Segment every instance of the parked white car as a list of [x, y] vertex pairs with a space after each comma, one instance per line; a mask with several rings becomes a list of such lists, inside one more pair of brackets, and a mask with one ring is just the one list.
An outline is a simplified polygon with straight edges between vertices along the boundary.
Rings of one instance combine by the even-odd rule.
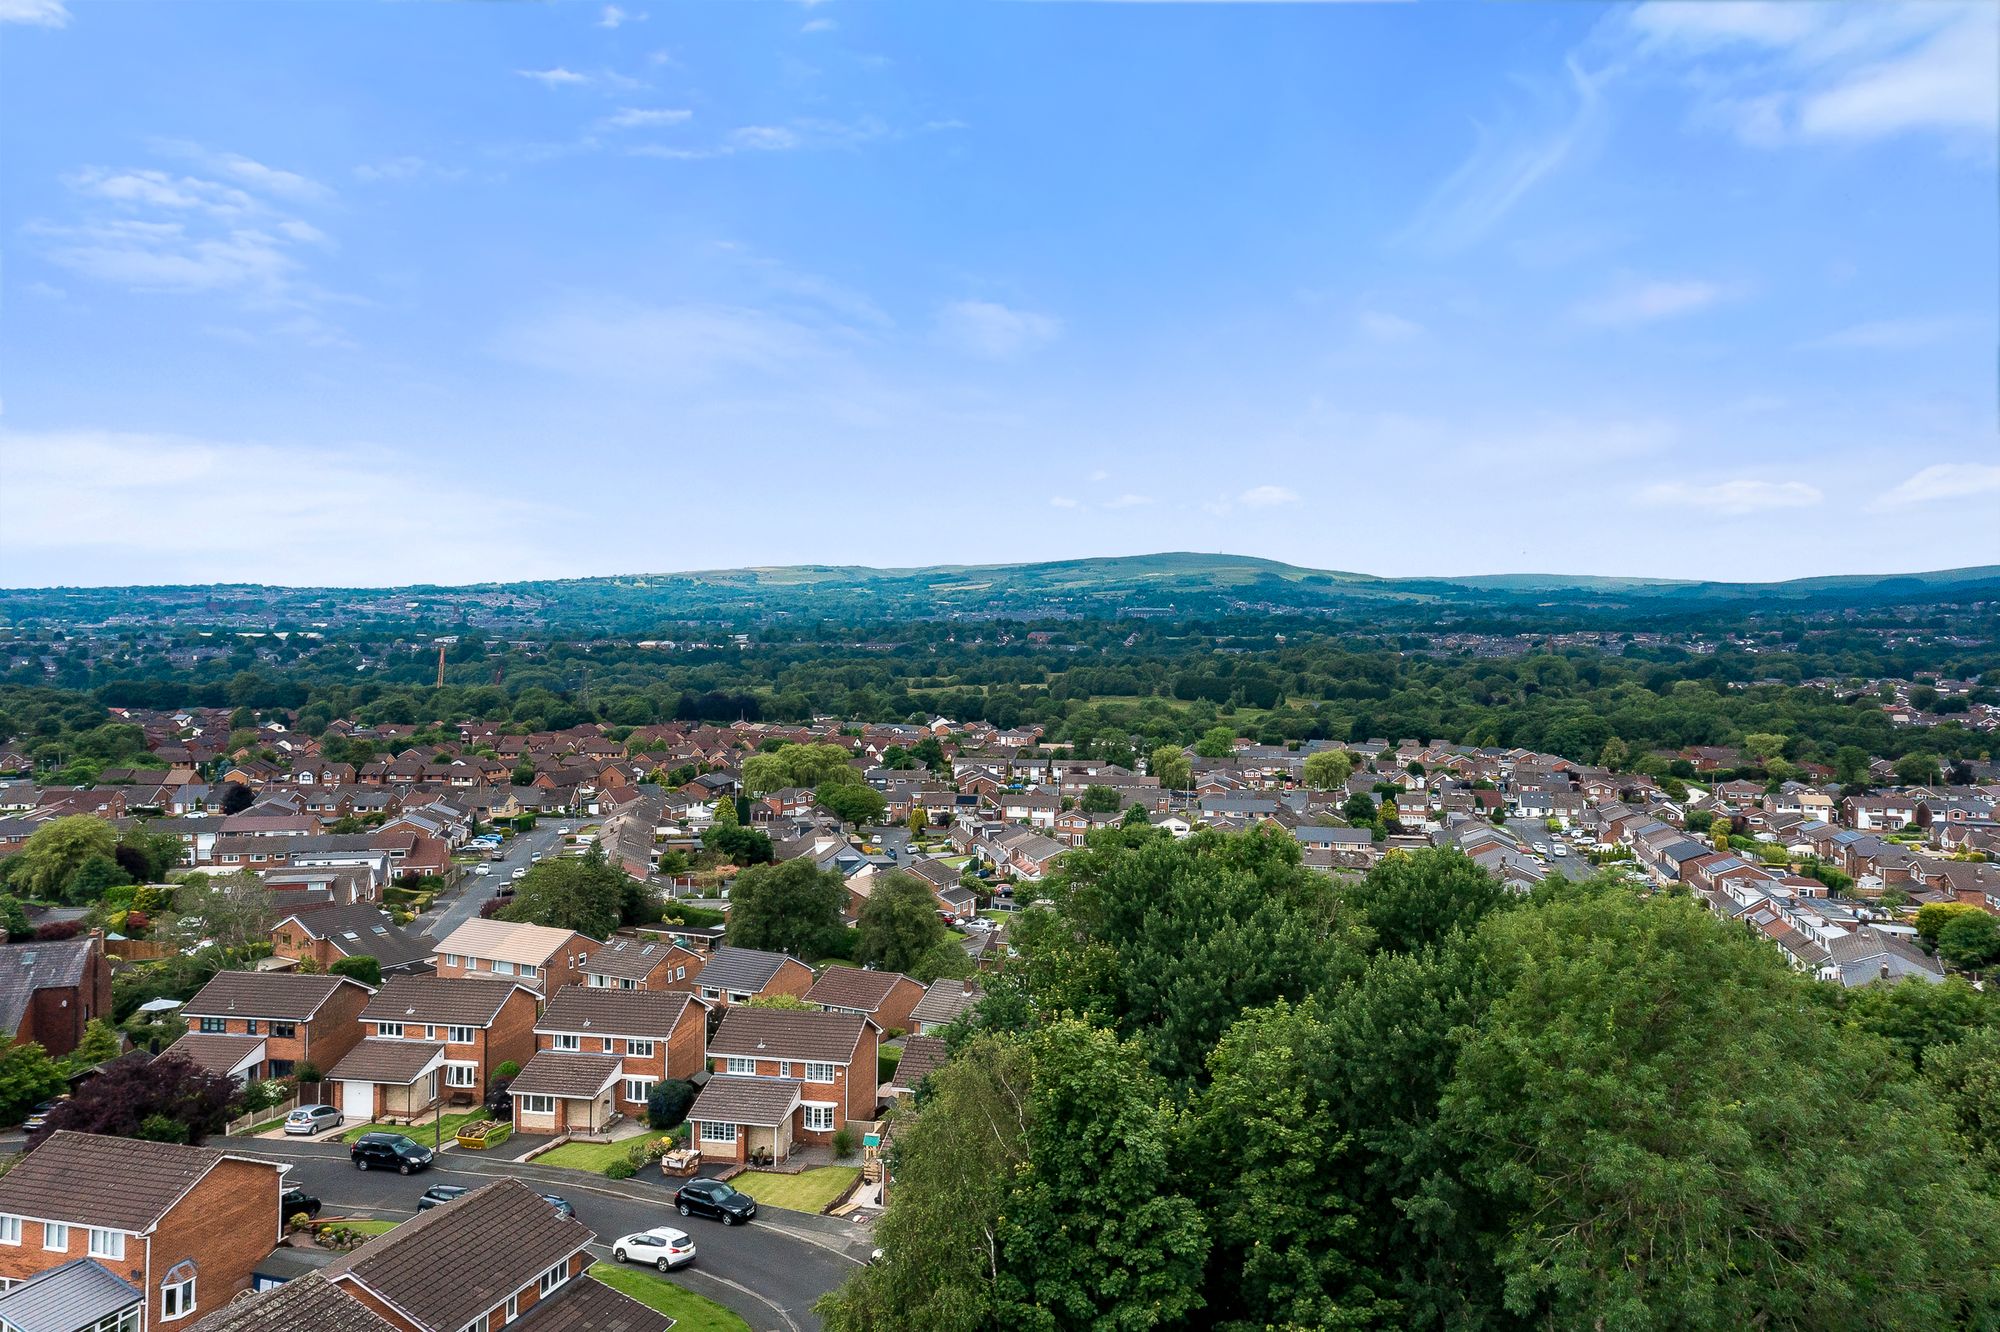
[[661, 1227], [628, 1235], [617, 1240], [613, 1246], [613, 1257], [621, 1263], [653, 1264], [661, 1273], [693, 1262], [697, 1253], [694, 1243], [686, 1233], [670, 1227]]
[[492, 872], [490, 866], [481, 864], [475, 867], [473, 873], [477, 876], [489, 876]]
[[526, 867], [521, 867], [515, 869], [509, 877], [513, 880], [520, 880], [526, 877], [528, 871]]

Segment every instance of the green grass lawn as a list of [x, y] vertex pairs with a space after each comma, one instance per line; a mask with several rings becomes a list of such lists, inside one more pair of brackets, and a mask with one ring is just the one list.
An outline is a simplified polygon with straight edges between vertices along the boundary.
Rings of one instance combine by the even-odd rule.
[[590, 1276], [649, 1307], [675, 1319], [675, 1332], [749, 1332], [748, 1323], [723, 1306], [696, 1294], [659, 1275], [614, 1263], [598, 1262], [589, 1269]]
[[793, 1175], [755, 1171], [748, 1171], [729, 1182], [733, 1187], [768, 1205], [802, 1212], [819, 1213], [843, 1193], [859, 1174], [859, 1166], [828, 1166]]
[[656, 1132], [607, 1143], [570, 1142], [535, 1158], [535, 1164], [557, 1166], [600, 1173], [613, 1162], [625, 1159], [633, 1146], [641, 1142], [666, 1137], [667, 1132]]
[[903, 1050], [899, 1048], [882, 1048], [878, 1055], [878, 1084], [886, 1084], [893, 1080], [893, 1075], [903, 1055]]
[[342, 1223], [345, 1227], [358, 1233], [372, 1236], [386, 1233], [394, 1228], [400, 1222], [384, 1219], [363, 1219]]
[[[434, 1132], [431, 1119], [427, 1118], [417, 1124], [409, 1125], [378, 1123], [365, 1124], [345, 1131], [340, 1138], [343, 1143], [353, 1143], [366, 1133], [373, 1132], [395, 1133], [410, 1137], [422, 1145], [431, 1146], [434, 1142]], [[458, 1127], [487, 1117], [483, 1109], [445, 1114], [441, 1121], [442, 1141], [452, 1142]]]

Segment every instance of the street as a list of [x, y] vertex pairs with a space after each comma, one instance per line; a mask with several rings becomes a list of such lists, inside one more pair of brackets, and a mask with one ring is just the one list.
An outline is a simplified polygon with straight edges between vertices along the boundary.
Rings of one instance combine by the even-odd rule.
[[442, 905], [417, 918], [412, 925], [413, 930], [435, 939], [442, 939], [467, 921], [476, 918], [482, 906], [493, 898], [503, 884], [509, 882], [514, 869], [530, 866], [533, 855], [540, 853], [546, 859], [559, 853], [562, 843], [560, 827], [580, 823], [571, 819], [544, 819], [530, 832], [516, 836], [504, 844], [504, 855], [485, 863], [492, 872], [484, 877], [468, 872], [459, 888], [440, 900]]
[[694, 1264], [671, 1274], [671, 1279], [739, 1313], [755, 1332], [815, 1332], [821, 1326], [809, 1307], [821, 1294], [840, 1283], [869, 1252], [873, 1241], [844, 1222], [763, 1208], [749, 1225], [732, 1227], [698, 1217], [679, 1218], [667, 1183], [656, 1174], [615, 1182], [577, 1171], [492, 1160], [462, 1151], [445, 1152], [433, 1168], [414, 1176], [353, 1169], [343, 1145], [232, 1138], [224, 1150], [292, 1162], [287, 1182], [323, 1200], [322, 1217], [404, 1219], [415, 1214], [418, 1197], [435, 1183], [477, 1187], [505, 1173], [567, 1200], [598, 1237], [597, 1256], [609, 1261], [611, 1244], [623, 1234], [672, 1224], [693, 1236], [699, 1253]]

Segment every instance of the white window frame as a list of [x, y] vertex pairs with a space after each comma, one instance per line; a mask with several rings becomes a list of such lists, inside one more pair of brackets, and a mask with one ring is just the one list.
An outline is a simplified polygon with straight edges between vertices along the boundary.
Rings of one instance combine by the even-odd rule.
[[162, 1316], [163, 1321], [178, 1320], [192, 1315], [197, 1309], [197, 1275], [178, 1282], [163, 1282], [160, 1289]]
[[88, 1229], [87, 1253], [90, 1257], [123, 1260], [125, 1256], [125, 1235], [122, 1231], [94, 1227]]
[[0, 1215], [0, 1245], [20, 1246], [22, 1242], [22, 1217], [14, 1215]]
[[536, 965], [530, 964], [520, 964], [518, 971], [523, 978], [534, 979], [539, 977], [540, 971]]
[[446, 953], [443, 958], [444, 964], [449, 967], [463, 967], [465, 959], [462, 955], [451, 953]]
[[628, 1057], [645, 1058], [655, 1057], [656, 1052], [656, 1042], [651, 1040], [627, 1039], [625, 1052]]
[[823, 1132], [832, 1132], [835, 1126], [835, 1105], [831, 1103], [804, 1102], [803, 1128], [808, 1131]]
[[521, 1113], [525, 1115], [553, 1115], [555, 1111], [555, 1099], [554, 1095], [530, 1094], [520, 1094], [517, 1102]]
[[808, 1083], [829, 1085], [835, 1082], [839, 1065], [832, 1063], [806, 1062], [804, 1066], [803, 1081]]
[[471, 1044], [476, 1043], [476, 1033], [478, 1028], [470, 1026], [449, 1026], [447, 1030], [447, 1042], [454, 1044]]
[[754, 1057], [738, 1056], [725, 1056], [726, 1074], [738, 1076], [755, 1076], [757, 1071], [757, 1061]]
[[541, 1274], [538, 1283], [539, 1294], [543, 1299], [570, 1281], [569, 1261], [566, 1259]]
[[552, 1037], [551, 1050], [558, 1052], [580, 1052], [581, 1037], [571, 1033], [555, 1033]]
[[699, 1137], [702, 1143], [733, 1144], [737, 1141], [737, 1125], [732, 1122], [727, 1123], [711, 1121], [701, 1121]]
[[67, 1223], [53, 1222], [43, 1222], [43, 1247], [45, 1251], [66, 1252], [69, 1246], [71, 1228]]
[[494, 959], [491, 964], [493, 974], [510, 976], [515, 974], [515, 967], [513, 963]]
[[640, 1077], [624, 1079], [624, 1100], [633, 1103], [645, 1103], [649, 1098], [652, 1090], [656, 1084], [656, 1080]]
[[376, 1022], [376, 1034], [378, 1038], [402, 1038], [405, 1033], [405, 1024], [400, 1022]]
[[444, 1066], [445, 1070], [445, 1086], [453, 1088], [474, 1088], [478, 1086], [478, 1063], [469, 1061], [447, 1061]]

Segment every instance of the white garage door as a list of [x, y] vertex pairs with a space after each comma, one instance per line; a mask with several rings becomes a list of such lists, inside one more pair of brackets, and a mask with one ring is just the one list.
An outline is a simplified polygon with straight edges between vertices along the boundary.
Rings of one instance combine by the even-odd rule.
[[366, 1123], [372, 1119], [374, 1108], [374, 1084], [363, 1081], [346, 1081], [342, 1083], [343, 1089], [342, 1113], [350, 1123]]

